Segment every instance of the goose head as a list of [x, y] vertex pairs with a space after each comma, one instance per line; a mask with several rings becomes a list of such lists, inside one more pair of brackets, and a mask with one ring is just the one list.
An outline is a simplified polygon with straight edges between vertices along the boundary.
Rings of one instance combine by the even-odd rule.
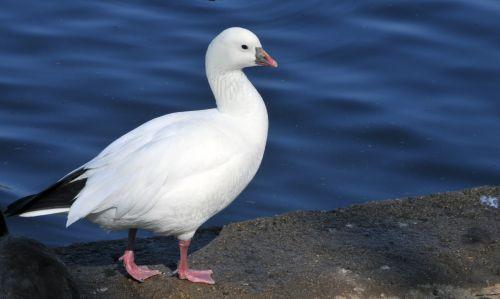
[[225, 71], [239, 70], [247, 67], [258, 66], [263, 66], [278, 67], [277, 63], [263, 48], [257, 36], [249, 30], [238, 27], [232, 27], [223, 31], [213, 39], [209, 45], [206, 55], [206, 64], [207, 70], [211, 68], [216, 68]]

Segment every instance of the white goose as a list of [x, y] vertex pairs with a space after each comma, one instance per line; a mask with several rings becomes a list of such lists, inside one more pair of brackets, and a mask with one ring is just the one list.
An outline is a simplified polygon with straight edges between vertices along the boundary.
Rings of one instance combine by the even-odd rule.
[[160, 235], [174, 235], [179, 239], [180, 259], [177, 270], [179, 277], [194, 282], [214, 284], [211, 270], [193, 270], [188, 267], [187, 253], [190, 240], [201, 225], [232, 202], [248, 184], [254, 176], [261, 162], [265, 148], [268, 128], [268, 119], [266, 107], [260, 95], [242, 71], [243, 68], [259, 65], [277, 67], [277, 63], [264, 51], [258, 38], [250, 30], [234, 27], [225, 30], [212, 40], [206, 54], [206, 74], [217, 105], [214, 109], [174, 113], [153, 119], [119, 138], [108, 146], [96, 157], [40, 193], [17, 200], [7, 208], [6, 214], [30, 217], [64, 212], [68, 212], [67, 227], [82, 218], [86, 218], [106, 229], [113, 230], [129, 229], [129, 241], [127, 249], [121, 259], [128, 273], [138, 281], [142, 281], [161, 272], [134, 263], [134, 242], [137, 229], [146, 229]]

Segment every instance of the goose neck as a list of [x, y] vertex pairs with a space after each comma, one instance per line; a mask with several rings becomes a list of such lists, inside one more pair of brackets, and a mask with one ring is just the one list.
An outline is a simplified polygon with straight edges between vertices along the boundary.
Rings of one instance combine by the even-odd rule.
[[242, 70], [232, 70], [226, 71], [213, 68], [207, 70], [207, 76], [210, 86], [215, 98], [218, 110], [223, 113], [236, 114], [246, 114], [253, 113], [264, 110], [267, 116], [264, 103], [261, 96], [247, 77]]

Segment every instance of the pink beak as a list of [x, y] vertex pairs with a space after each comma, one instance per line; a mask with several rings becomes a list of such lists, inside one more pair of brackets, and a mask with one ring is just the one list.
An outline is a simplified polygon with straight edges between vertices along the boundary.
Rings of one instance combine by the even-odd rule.
[[257, 65], [264, 66], [276, 67], [279, 65], [278, 64], [266, 51], [261, 48], [256, 48], [256, 59], [255, 61]]

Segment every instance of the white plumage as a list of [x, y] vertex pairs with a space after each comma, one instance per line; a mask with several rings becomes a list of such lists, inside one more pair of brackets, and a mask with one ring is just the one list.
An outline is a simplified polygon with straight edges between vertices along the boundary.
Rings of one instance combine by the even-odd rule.
[[[219, 35], [210, 45], [206, 57], [206, 73], [219, 109], [213, 109], [175, 113], [156, 118], [123, 135], [108, 146], [95, 158], [81, 167], [88, 169], [79, 179], [86, 178], [87, 182], [69, 210], [67, 226], [85, 217], [106, 229], [116, 230], [134, 227], [147, 229], [159, 234], [175, 235], [183, 239], [190, 239], [197, 228], [212, 216], [227, 206], [247, 185], [256, 173], [263, 155], [267, 136], [268, 121], [266, 108], [259, 94], [241, 70], [246, 64], [255, 65], [255, 54], [248, 55], [241, 45], [261, 47], [258, 38], [250, 31], [240, 28], [230, 28]], [[28, 212], [22, 216], [36, 216], [48, 213], [44, 211]], [[65, 209], [58, 209], [53, 212], [61, 212]]]
[[[83, 175], [88, 179], [86, 185], [69, 211], [67, 226], [84, 216], [107, 229], [142, 228], [151, 230], [158, 234], [175, 235], [183, 239], [190, 239], [197, 228], [209, 218], [225, 207], [245, 188], [259, 167], [264, 151], [268, 121], [264, 117], [256, 124], [250, 124], [255, 118], [235, 117], [221, 113], [215, 109], [171, 114], [152, 120], [123, 136], [114, 142], [93, 160], [83, 166], [89, 170]], [[260, 136], [254, 136], [247, 131], [254, 129], [261, 130]]]
[[[241, 70], [246, 67], [260, 65], [277, 66], [276, 62], [263, 50], [259, 40], [252, 32], [242, 28], [229, 28], [217, 36], [208, 47], [205, 62], [206, 74], [218, 108], [169, 114], [149, 121], [119, 138], [103, 150], [100, 154], [41, 193], [21, 199], [9, 206], [8, 213], [24, 216], [39, 216], [53, 213], [68, 212], [67, 227], [82, 218], [86, 218], [106, 229], [116, 230], [129, 229], [129, 247], [122, 258], [129, 275], [140, 281], [160, 273], [134, 264], [133, 250], [136, 229], [146, 229], [162, 235], [175, 235], [180, 239], [181, 257], [179, 268], [179, 277], [196, 282], [213, 283], [210, 271], [189, 270], [187, 264], [187, 246], [198, 227], [232, 202], [254, 177], [263, 157], [267, 137], [268, 123], [266, 107], [260, 95]], [[72, 194], [73, 186], [81, 186], [76, 182], [85, 182], [80, 192], [66, 199], [64, 194]], [[67, 199], [71, 206], [64, 204]]]

